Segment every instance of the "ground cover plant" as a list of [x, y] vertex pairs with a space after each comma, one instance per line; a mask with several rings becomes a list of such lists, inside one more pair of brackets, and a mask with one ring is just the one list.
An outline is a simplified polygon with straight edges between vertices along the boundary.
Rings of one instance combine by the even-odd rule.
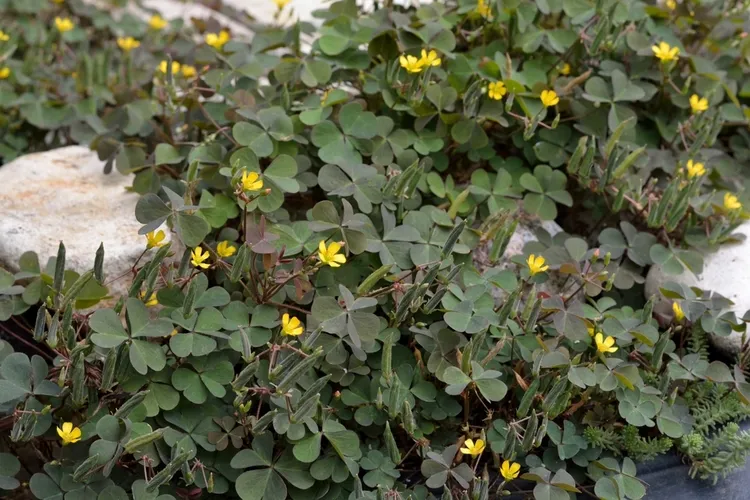
[[[671, 275], [701, 271], [704, 253], [736, 238], [732, 233], [746, 217], [743, 170], [749, 158], [747, 13], [742, 2], [536, 0], [448, 2], [407, 9], [387, 3], [364, 13], [351, 1], [336, 2], [320, 14], [323, 26], [260, 27], [249, 44], [216, 25], [116, 17], [76, 1], [0, 0], [0, 159], [71, 143], [91, 144], [111, 175], [134, 174], [132, 189], [141, 195], [134, 217], [143, 224], [144, 255], [134, 264], [131, 289], [126, 297], [108, 297], [104, 246], [92, 270], [67, 270], [64, 242], [56, 257], [44, 263], [31, 251], [22, 257], [18, 274], [0, 269], [0, 318], [7, 342], [0, 343], [0, 420], [3, 429], [0, 488], [39, 499], [148, 499], [238, 497], [244, 500], [400, 498], [488, 499], [514, 492], [541, 500], [574, 498], [639, 499], [647, 493], [636, 464], [672, 450], [685, 456], [694, 477], [717, 480], [745, 462], [750, 439], [736, 424], [748, 415], [747, 349], [728, 361], [710, 355], [708, 336], [745, 330], [748, 316], [738, 317], [721, 293], [665, 283], [666, 305], [641, 299], [645, 270], [655, 264]], [[513, 259], [502, 258], [519, 220], [559, 220], [568, 231], [553, 235], [543, 231]]]

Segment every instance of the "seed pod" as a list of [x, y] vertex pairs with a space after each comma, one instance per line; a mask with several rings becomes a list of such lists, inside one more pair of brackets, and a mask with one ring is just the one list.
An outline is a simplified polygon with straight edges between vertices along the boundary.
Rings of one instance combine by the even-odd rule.
[[318, 359], [323, 353], [323, 348], [320, 347], [291, 369], [278, 385], [276, 391], [277, 394], [284, 394], [295, 384], [299, 377], [314, 366]]
[[102, 242], [97, 250], [95, 258], [94, 269], [94, 276], [97, 281], [101, 283], [103, 280], [103, 268], [104, 258], [105, 252], [103, 242]]
[[244, 388], [251, 379], [255, 374], [259, 366], [259, 362], [256, 360], [249, 364], [237, 375], [235, 379], [231, 384], [233, 390], [238, 391]]
[[194, 304], [196, 299], [197, 291], [197, 280], [192, 280], [188, 288], [183, 304], [183, 316], [187, 318], [193, 315], [194, 309]]
[[521, 287], [519, 286], [507, 297], [505, 302], [501, 308], [498, 313], [499, 322], [499, 326], [505, 326], [506, 323], [511, 314], [515, 312], [516, 304], [521, 292]]
[[535, 441], [538, 422], [536, 415], [532, 415], [529, 419], [524, 434], [524, 438], [521, 446], [525, 453], [531, 450]]
[[606, 13], [602, 13], [600, 17], [599, 22], [595, 25], [594, 30], [595, 35], [593, 39], [589, 50], [589, 54], [597, 54], [599, 47], [609, 33], [609, 17]]
[[633, 151], [617, 166], [612, 174], [612, 179], [617, 179], [626, 173], [629, 168], [645, 151], [645, 146], [641, 146], [643, 147], [638, 148]]
[[243, 361], [250, 362], [254, 356], [252, 352], [252, 345], [248, 335], [244, 328], [240, 326], [239, 329], [241, 342]]
[[428, 314], [432, 313], [441, 301], [444, 296], [448, 290], [446, 287], [443, 287], [438, 289], [435, 293], [425, 305], [423, 308], [424, 313]]
[[520, 402], [516, 413], [518, 418], [524, 418], [530, 409], [536, 395], [538, 391], [540, 384], [540, 378], [535, 378], [529, 386], [525, 392]]
[[535, 303], [536, 295], [536, 284], [532, 284], [532, 286], [528, 293], [524, 308], [521, 313], [521, 320], [525, 323], [527, 322], [532, 310]]
[[386, 276], [392, 267], [392, 264], [388, 264], [382, 266], [373, 272], [366, 278], [362, 282], [357, 289], [357, 295], [362, 296], [366, 294], [382, 279]]
[[278, 363], [271, 371], [268, 376], [270, 382], [274, 382], [283, 376], [287, 373], [297, 364], [303, 359], [294, 353], [291, 353], [281, 360]]
[[162, 428], [147, 434], [132, 439], [125, 444], [124, 447], [125, 452], [131, 454], [156, 441], [162, 438], [162, 437], [166, 429]]
[[137, 407], [143, 402], [150, 391], [146, 390], [137, 393], [132, 396], [115, 412], [114, 416], [120, 418], [125, 418]]
[[331, 379], [332, 375], [330, 374], [318, 379], [303, 393], [298, 402], [298, 406], [299, 405], [319, 394], [327, 384], [330, 379]]
[[579, 175], [584, 182], [589, 178], [591, 170], [594, 164], [594, 158], [596, 151], [596, 138], [593, 136], [591, 142], [588, 147], [579, 169]]
[[505, 444], [502, 455], [505, 459], [509, 460], [513, 460], [515, 456], [515, 451], [517, 440], [517, 434], [513, 426], [509, 426], [506, 436], [505, 440]]
[[249, 256], [249, 250], [246, 244], [243, 243], [240, 247], [234, 260], [230, 274], [230, 281], [233, 283], [237, 283], [242, 275], [244, 267], [247, 263], [247, 260]]
[[306, 353], [310, 351], [313, 347], [318, 339], [322, 331], [322, 327], [318, 327], [310, 333], [306, 335], [304, 340], [301, 346], [301, 350]]
[[99, 454], [95, 454], [84, 461], [78, 466], [72, 475], [72, 479], [76, 482], [80, 482], [85, 476], [92, 472], [94, 468], [98, 465], [99, 458]]
[[621, 186], [618, 191], [612, 203], [612, 210], [615, 212], [619, 212], [623, 208], [625, 199], [625, 187]]
[[402, 423], [406, 432], [411, 436], [414, 436], [416, 429], [416, 422], [413, 415], [410, 405], [407, 399], [403, 400], [401, 415]]
[[353, 490], [355, 500], [358, 500], [364, 496], [364, 492], [361, 480], [357, 475], [354, 479], [354, 492]]
[[130, 365], [129, 358], [129, 344], [124, 343], [116, 348], [117, 352], [117, 368], [115, 374], [115, 380], [123, 380], [127, 374], [129, 370]]
[[190, 466], [188, 462], [185, 462], [181, 467], [184, 480], [187, 485], [191, 485], [194, 484], [195, 477]]
[[670, 331], [668, 330], [663, 332], [655, 344], [653, 350], [651, 361], [653, 368], [658, 371], [661, 367], [662, 363], [662, 358], [665, 350], [668, 344], [670, 337]]
[[[60, 327], [61, 334], [64, 338], [68, 338], [68, 330], [71, 328], [73, 311], [73, 303], [68, 303], [64, 308], [63, 315]], [[72, 335], [72, 338], [75, 339], [75, 335]], [[72, 344], [75, 345], [75, 340]]]
[[73, 403], [77, 406], [81, 406], [85, 403], [87, 395], [87, 388], [85, 382], [85, 363], [83, 354], [81, 353], [73, 358], [72, 365], [72, 385], [71, 396]]
[[390, 385], [388, 408], [388, 415], [392, 420], [398, 416], [402, 403], [402, 386], [399, 377], [392, 377]]
[[567, 165], [567, 170], [569, 174], [573, 175], [577, 173], [581, 165], [581, 161], [583, 157], [586, 150], [586, 146], [588, 142], [588, 136], [582, 136], [579, 140], [576, 148], [570, 158]]
[[395, 314], [395, 320], [397, 325], [404, 321], [409, 311], [409, 308], [413, 299], [418, 289], [418, 285], [412, 285], [406, 292], [401, 299], [397, 307]]
[[209, 493], [213, 493], [215, 485], [214, 480], [214, 476], [213, 472], [210, 472], [209, 475], [207, 483], [207, 492]]
[[437, 277], [440, 269], [441, 263], [435, 263], [428, 269], [423, 278], [420, 285], [427, 288], [432, 285], [434, 281]]
[[377, 391], [376, 398], [376, 402], [375, 402], [377, 410], [382, 410], [382, 409], [384, 405], [384, 401], [382, 391], [380, 387], [379, 386]]
[[541, 299], [537, 298], [534, 302], [534, 305], [527, 321], [525, 325], [525, 333], [530, 334], [534, 332], [539, 315], [541, 311], [542, 303]]
[[508, 112], [512, 111], [515, 95], [514, 93], [510, 93], [506, 101], [505, 106], [505, 111]]
[[149, 481], [146, 487], [146, 493], [152, 493], [157, 490], [162, 485], [168, 482], [171, 478], [181, 467], [188, 459], [191, 452], [182, 450], [177, 456]]
[[128, 294], [129, 297], [136, 297], [147, 275], [148, 270], [146, 266], [140, 268], [135, 277], [129, 289]]
[[456, 197], [452, 202], [450, 206], [448, 211], [448, 215], [451, 219], [455, 219], [457, 215], [458, 211], [463, 203], [468, 197], [470, 193], [470, 188], [467, 187], [460, 193]]
[[279, 410], [275, 409], [270, 411], [265, 414], [252, 425], [251, 432], [255, 435], [262, 433], [271, 423]]
[[60, 302], [60, 298], [63, 286], [66, 255], [66, 249], [62, 241], [59, 243], [58, 252], [56, 257], [55, 270], [53, 284], [53, 289], [55, 292], [55, 305], [59, 306]]
[[513, 219], [505, 224], [493, 241], [493, 245], [489, 256], [490, 262], [495, 263], [502, 256], [503, 256], [512, 237], [516, 230], [518, 223], [518, 219]]
[[39, 307], [36, 316], [35, 326], [34, 328], [33, 339], [38, 342], [42, 342], [45, 338], [45, 329], [48, 316], [46, 307], [43, 305]]
[[441, 496], [441, 500], [454, 500], [452, 493], [450, 488], [443, 488], [443, 492]]
[[187, 277], [189, 273], [190, 267], [189, 269], [191, 258], [191, 248], [186, 248], [182, 256], [178, 269], [178, 276], [181, 278]]
[[641, 322], [645, 323], [651, 320], [652, 314], [656, 299], [656, 295], [652, 295], [648, 300], [644, 306], [643, 310], [641, 314]]
[[114, 381], [115, 372], [116, 370], [118, 353], [117, 349], [110, 349], [108, 352], [103, 364], [101, 381], [100, 382], [100, 389], [102, 392], [106, 392], [110, 390]]
[[297, 423], [302, 421], [306, 418], [314, 414], [317, 408], [319, 402], [320, 396], [319, 394], [315, 394], [314, 396], [303, 402], [299, 405], [297, 409], [290, 417], [290, 423]]
[[547, 431], [548, 423], [548, 419], [545, 417], [543, 417], [542, 422], [538, 429], [537, 434], [536, 440], [533, 447], [537, 447], [541, 446], [543, 440], [546, 435]]
[[564, 377], [561, 377], [550, 390], [543, 400], [542, 406], [545, 410], [549, 411], [563, 394], [567, 387], [568, 380]]
[[446, 258], [452, 254], [453, 248], [461, 235], [466, 225], [465, 221], [461, 221], [457, 224], [456, 224], [447, 238], [445, 243], [441, 251], [441, 257]]
[[381, 371], [382, 375], [386, 382], [390, 382], [392, 374], [392, 338], [389, 336], [384, 343], [383, 346], [381, 361]]
[[386, 421], [384, 435], [385, 446], [391, 460], [395, 464], [399, 464], [401, 461], [401, 454], [399, 450], [391, 429], [390, 425], [388, 421]]

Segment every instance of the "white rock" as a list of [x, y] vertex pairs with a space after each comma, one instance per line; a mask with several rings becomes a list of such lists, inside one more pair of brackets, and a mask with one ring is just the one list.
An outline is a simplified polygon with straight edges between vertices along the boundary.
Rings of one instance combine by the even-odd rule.
[[49, 258], [56, 256], [59, 242], [63, 241], [66, 247], [66, 269], [84, 272], [93, 268], [96, 250], [103, 241], [105, 250], [104, 271], [110, 294], [125, 294], [132, 280], [131, 268], [145, 248], [145, 237], [137, 234], [141, 225], [135, 218], [135, 206], [140, 195], [126, 190], [132, 183], [132, 178], [114, 171], [106, 176], [103, 172], [104, 163], [97, 158], [97, 153], [81, 146], [69, 146], [46, 152], [22, 156], [0, 168], [0, 264], [12, 271], [18, 271], [18, 260], [25, 251], [36, 251], [43, 267]]
[[[750, 308], [750, 222], [746, 222], [737, 229], [736, 233], [744, 234], [747, 238], [744, 242], [723, 244], [716, 252], [704, 256], [704, 265], [703, 272], [700, 276], [696, 276], [687, 270], [678, 276], [666, 275], [659, 266], [652, 266], [647, 275], [645, 286], [645, 293], [646, 299], [655, 294], [660, 294], [659, 289], [665, 282], [671, 281], [689, 286], [693, 286], [718, 293], [734, 302], [733, 310], [738, 317], [742, 317]], [[713, 336], [713, 343], [719, 349], [729, 354], [738, 352], [740, 347], [742, 334], [737, 332], [733, 332], [727, 337]]]

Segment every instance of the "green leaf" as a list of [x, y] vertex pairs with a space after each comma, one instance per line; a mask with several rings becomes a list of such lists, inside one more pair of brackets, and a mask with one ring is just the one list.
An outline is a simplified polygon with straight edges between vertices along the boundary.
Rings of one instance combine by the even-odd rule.
[[319, 457], [321, 449], [322, 433], [315, 433], [308, 436], [294, 445], [293, 450], [295, 458], [304, 463], [312, 463]]
[[276, 498], [287, 498], [287, 488], [282, 478], [272, 468], [263, 468], [245, 472], [238, 477], [235, 484], [236, 491], [242, 500], [272, 500]]
[[249, 147], [257, 156], [261, 158], [270, 156], [273, 152], [274, 146], [272, 141], [267, 132], [255, 125], [245, 122], [239, 122], [234, 125], [232, 130], [235, 140], [241, 145]]
[[172, 164], [177, 164], [182, 162], [184, 158], [175, 147], [165, 143], [159, 143], [155, 149], [155, 165]]

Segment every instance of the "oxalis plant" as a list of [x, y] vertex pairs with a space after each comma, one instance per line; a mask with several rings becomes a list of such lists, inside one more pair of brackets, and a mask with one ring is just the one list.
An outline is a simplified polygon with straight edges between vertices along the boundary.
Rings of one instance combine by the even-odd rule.
[[[748, 67], [747, 10], [743, 3], [556, 0], [453, 1], [407, 9], [384, 2], [373, 12], [361, 12], [352, 1], [338, 1], [319, 13], [322, 26], [260, 27], [249, 44], [214, 24], [120, 19], [74, 0], [59, 2], [0, 0], [0, 155], [8, 161], [22, 152], [78, 142], [92, 145], [112, 175], [132, 174], [145, 251], [133, 266], [128, 296], [109, 295], [105, 247], [98, 248], [93, 270], [67, 270], [65, 245], [45, 264], [32, 251], [22, 256], [17, 273], [0, 270], [0, 329], [10, 342], [0, 342], [0, 423], [3, 427], [0, 488], [39, 499], [154, 499], [236, 497], [243, 499], [487, 499], [517, 493], [541, 500], [574, 498], [641, 499], [648, 492], [637, 465], [672, 450], [691, 464], [690, 476], [716, 481], [744, 464], [750, 438], [736, 423], [749, 416], [748, 349], [725, 363], [711, 354], [707, 338], [746, 329], [721, 293], [666, 282], [661, 290], [667, 303], [641, 299], [645, 270], [655, 264], [671, 275], [702, 271], [702, 254], [739, 237], [732, 233], [745, 218], [742, 170], [750, 156], [747, 122]], [[519, 220], [560, 220], [568, 231], [552, 235], [542, 229], [518, 256], [505, 253]], [[284, 1], [278, 1], [280, 19], [290, 14]]]

